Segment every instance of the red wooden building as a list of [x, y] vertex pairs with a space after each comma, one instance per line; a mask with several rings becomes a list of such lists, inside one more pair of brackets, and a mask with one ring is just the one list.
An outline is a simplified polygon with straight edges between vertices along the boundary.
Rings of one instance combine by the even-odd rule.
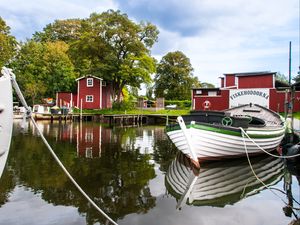
[[[223, 110], [243, 104], [253, 103], [268, 107], [274, 111], [283, 112], [287, 106], [286, 101], [290, 99], [290, 94], [286, 90], [290, 89], [289, 85], [275, 79], [275, 72], [262, 71], [264, 72], [231, 73], [224, 75], [221, 79], [221, 88], [196, 88], [192, 90], [192, 109], [197, 110]], [[294, 111], [300, 111], [300, 91], [295, 91]]]
[[107, 82], [100, 78], [94, 76], [88, 75], [90, 76], [79, 77], [81, 78], [76, 79], [77, 83], [77, 93], [65, 92], [58, 92], [56, 96], [56, 105], [60, 107], [74, 107], [86, 109], [93, 109], [112, 108], [112, 96], [111, 94], [112, 88], [111, 84]]

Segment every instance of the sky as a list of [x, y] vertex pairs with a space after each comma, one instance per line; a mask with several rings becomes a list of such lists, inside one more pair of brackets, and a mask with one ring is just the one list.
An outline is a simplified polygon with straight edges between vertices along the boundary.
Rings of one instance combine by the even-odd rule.
[[289, 42], [292, 41], [292, 77], [296, 76], [299, 69], [299, 0], [253, 0], [249, 1], [243, 0], [187, 0], [183, 1], [177, 0], [25, 0], [0, 0], [0, 15], [11, 29], [11, 33], [20, 41], [24, 41], [37, 31], [41, 31], [47, 24], [52, 23], [57, 19], [86, 18], [93, 12], [101, 13], [110, 9], [118, 10], [127, 14], [130, 19], [138, 23], [142, 21], [148, 21], [157, 26], [160, 31], [158, 41], [151, 50], [151, 54], [159, 61], [169, 52], [181, 51], [189, 58], [194, 69], [193, 75], [198, 77], [201, 82], [207, 82], [219, 86], [220, 84], [219, 77], [226, 73], [265, 71], [280, 72], [288, 77], [289, 65]]

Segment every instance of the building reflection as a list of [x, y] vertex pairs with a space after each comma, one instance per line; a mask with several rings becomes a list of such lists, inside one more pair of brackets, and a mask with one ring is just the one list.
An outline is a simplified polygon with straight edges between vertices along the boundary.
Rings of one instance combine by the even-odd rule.
[[[76, 143], [76, 149], [78, 157], [89, 158], [96, 158], [101, 157], [102, 148], [102, 144], [111, 143], [112, 139], [112, 134], [111, 129], [103, 127], [101, 124], [91, 123], [71, 123], [65, 124], [59, 123], [55, 124], [51, 124], [48, 122], [42, 122], [41, 120], [38, 124], [40, 130], [42, 131], [44, 135], [54, 137], [56, 141], [62, 141], [72, 143]], [[37, 131], [33, 126], [33, 134], [38, 135]]]
[[[149, 181], [155, 178], [154, 164], [152, 163], [150, 154], [143, 154], [140, 148], [136, 147], [133, 140], [140, 140], [140, 130], [135, 128], [129, 129], [120, 128], [113, 129], [94, 123], [73, 123], [66, 124], [39, 122], [39, 126], [61, 161], [74, 178], [97, 204], [115, 220], [122, 218], [129, 214], [138, 213], [145, 213], [155, 206], [155, 199], [150, 190]], [[87, 203], [86, 199], [81, 196], [60, 168], [55, 162], [38, 135], [37, 131], [31, 125], [26, 135], [15, 130], [12, 147], [7, 165], [9, 170], [4, 171], [2, 180], [6, 185], [2, 185], [2, 195], [0, 195], [0, 204], [4, 205], [8, 201], [9, 193], [15, 191], [17, 187], [25, 187], [24, 190], [30, 190], [45, 201], [55, 206], [63, 205], [76, 207], [79, 213], [86, 215], [87, 224], [105, 224], [105, 219]], [[151, 147], [150, 138], [146, 141]], [[146, 133], [153, 135], [152, 131]]]

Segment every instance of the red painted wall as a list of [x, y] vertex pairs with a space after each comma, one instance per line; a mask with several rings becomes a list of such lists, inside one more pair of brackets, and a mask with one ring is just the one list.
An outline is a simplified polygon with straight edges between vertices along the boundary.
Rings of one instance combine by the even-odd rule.
[[238, 79], [238, 88], [273, 88], [273, 75], [261, 75], [257, 76], [239, 76]]
[[57, 106], [61, 107], [63, 106], [67, 107], [68, 105], [70, 108], [71, 104], [71, 98], [72, 100], [72, 104], [74, 107], [77, 100], [76, 97], [75, 99], [73, 94], [73, 100], [72, 97], [72, 93], [70, 92], [58, 92], [57, 95]]
[[195, 110], [205, 110], [203, 106], [203, 104], [205, 101], [209, 101], [211, 105], [212, 106], [208, 109], [211, 110], [224, 110], [229, 108], [229, 90], [220, 90], [220, 95], [216, 96], [211, 96], [203, 95], [199, 96], [198, 94], [197, 98], [194, 94], [193, 97], [195, 105]]
[[225, 87], [235, 86], [235, 75], [225, 75]]
[[[79, 89], [78, 96], [79, 97], [78, 102], [78, 107], [80, 107], [81, 103], [81, 98], [82, 100], [82, 108], [85, 109], [100, 109], [100, 80], [98, 79], [93, 78], [93, 87], [87, 87], [87, 78], [90, 78], [88, 77], [86, 78], [85, 78], [78, 80]], [[86, 96], [88, 95], [93, 95], [93, 102], [87, 102], [86, 100]]]
[[270, 109], [276, 112], [284, 112], [285, 92], [283, 91], [279, 92], [275, 89], [270, 89], [270, 93], [269, 106]]
[[[284, 112], [285, 108], [285, 95], [286, 97], [285, 91], [276, 91], [276, 89], [271, 89], [270, 92], [270, 97], [269, 108], [276, 112]], [[297, 91], [295, 94], [294, 104], [293, 109], [294, 112], [299, 112], [300, 110], [300, 91]], [[288, 93], [287, 97], [288, 101], [290, 101], [290, 94]]]

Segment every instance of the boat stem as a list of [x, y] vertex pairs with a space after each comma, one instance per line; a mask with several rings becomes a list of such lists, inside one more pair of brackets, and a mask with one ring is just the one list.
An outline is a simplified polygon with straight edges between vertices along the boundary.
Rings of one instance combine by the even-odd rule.
[[180, 116], [176, 118], [179, 124], [184, 136], [186, 140], [188, 149], [193, 163], [198, 168], [200, 168], [200, 164], [199, 163], [198, 158], [193, 148], [191, 133], [189, 130], [187, 130], [185, 123], [182, 117]]

